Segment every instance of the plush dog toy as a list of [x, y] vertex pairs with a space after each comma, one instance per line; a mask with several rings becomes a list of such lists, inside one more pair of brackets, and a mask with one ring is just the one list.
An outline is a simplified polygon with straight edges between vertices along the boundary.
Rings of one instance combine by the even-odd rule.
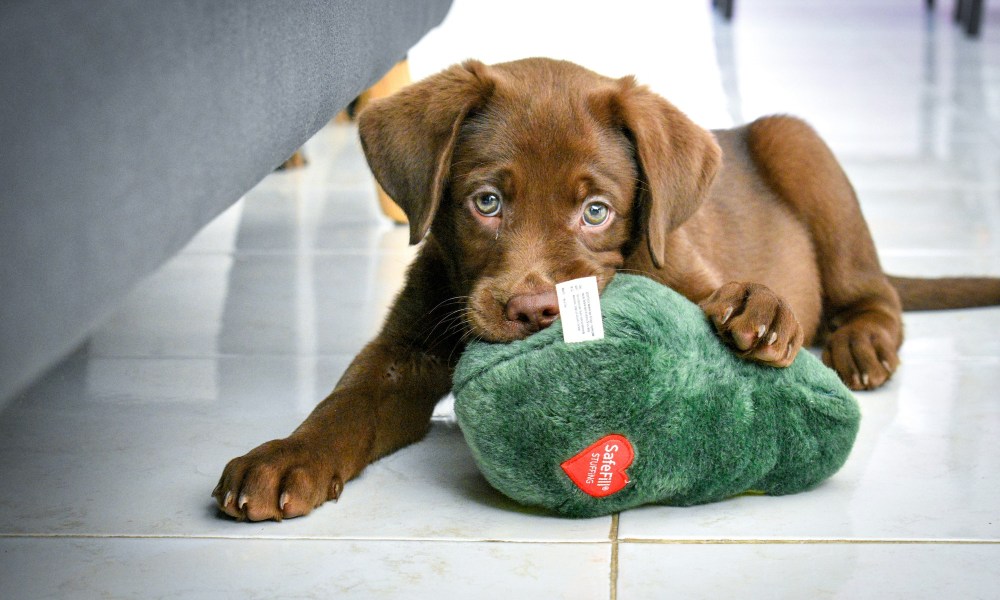
[[779, 496], [810, 489], [837, 471], [844, 464], [858, 431], [860, 415], [856, 400], [832, 370], [804, 350], [787, 369], [760, 366], [737, 357], [721, 343], [701, 309], [677, 293], [644, 277], [618, 274], [601, 297], [605, 335], [601, 340], [565, 344], [560, 321], [528, 338], [508, 344], [471, 343], [460, 360], [454, 376], [455, 409], [460, 426], [483, 474], [494, 487], [521, 504], [541, 506], [566, 516], [585, 517], [604, 515], [648, 503], [684, 506], [717, 501], [752, 490]]

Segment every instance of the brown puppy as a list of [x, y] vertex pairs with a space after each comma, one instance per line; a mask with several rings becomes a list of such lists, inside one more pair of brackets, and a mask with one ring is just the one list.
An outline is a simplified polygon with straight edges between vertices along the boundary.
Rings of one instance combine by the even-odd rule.
[[453, 366], [470, 335], [490, 340], [517, 340], [551, 323], [559, 313], [553, 285], [576, 277], [596, 275], [602, 288], [620, 270], [639, 272], [672, 287], [702, 306], [724, 339], [741, 357], [779, 367], [788, 366], [804, 343], [825, 342], [824, 360], [855, 390], [881, 386], [898, 366], [897, 350], [902, 340], [901, 306], [935, 308], [1000, 303], [1000, 280], [890, 280], [883, 272], [851, 186], [829, 150], [806, 123], [789, 117], [764, 118], [744, 127], [711, 133], [696, 126], [674, 107], [630, 78], [612, 80], [565, 62], [534, 59], [488, 67], [475, 61], [456, 66], [370, 106], [360, 117], [360, 131], [367, 158], [382, 187], [406, 210], [412, 243], [424, 242], [381, 333], [354, 360], [334, 390], [289, 438], [271, 441], [228, 463], [213, 495], [222, 511], [243, 520], [278, 519], [302, 515], [341, 493], [344, 484], [376, 459], [424, 436], [435, 403], [449, 391]]

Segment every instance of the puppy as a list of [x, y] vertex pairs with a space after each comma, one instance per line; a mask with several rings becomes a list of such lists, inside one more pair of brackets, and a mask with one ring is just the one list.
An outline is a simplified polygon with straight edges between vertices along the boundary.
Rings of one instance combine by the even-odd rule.
[[1000, 303], [1000, 279], [916, 280], [885, 276], [853, 190], [831, 152], [807, 124], [790, 116], [767, 117], [737, 129], [709, 132], [698, 127], [673, 106], [630, 78], [609, 79], [567, 62], [531, 59], [491, 66], [470, 60], [373, 104], [363, 112], [358, 125], [366, 156], [378, 182], [409, 216], [411, 244], [423, 243], [381, 332], [353, 361], [334, 390], [289, 437], [268, 442], [227, 464], [213, 495], [225, 514], [252, 521], [300, 516], [341, 494], [344, 484], [376, 459], [423, 437], [436, 402], [449, 391], [453, 366], [470, 336], [498, 342], [520, 339], [551, 324], [559, 314], [553, 285], [577, 277], [596, 275], [601, 289], [620, 271], [642, 273], [699, 303], [723, 340], [743, 358], [779, 368], [791, 364], [803, 344], [823, 344], [823, 359], [853, 390], [871, 389], [885, 384], [899, 364], [897, 351], [902, 341], [901, 308], [943, 308]]

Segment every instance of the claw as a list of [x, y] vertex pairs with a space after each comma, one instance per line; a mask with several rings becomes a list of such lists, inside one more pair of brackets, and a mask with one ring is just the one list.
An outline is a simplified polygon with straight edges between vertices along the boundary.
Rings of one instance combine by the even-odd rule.
[[232, 500], [232, 495], [233, 497], [232, 491], [227, 491], [224, 499], [223, 506], [223, 507], [227, 507], [231, 504]]

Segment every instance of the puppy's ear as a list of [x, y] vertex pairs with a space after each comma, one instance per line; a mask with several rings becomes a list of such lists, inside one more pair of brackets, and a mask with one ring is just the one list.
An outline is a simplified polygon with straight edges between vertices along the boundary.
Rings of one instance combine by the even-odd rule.
[[618, 88], [610, 93], [610, 108], [614, 119], [623, 127], [634, 142], [640, 171], [641, 185], [638, 197], [640, 213], [645, 225], [648, 246], [654, 265], [659, 268], [664, 264], [666, 240], [669, 233], [692, 215], [704, 199], [721, 163], [721, 150], [711, 134], [694, 123], [677, 108], [644, 86], [638, 86], [632, 76], [617, 80]]
[[410, 226], [410, 244], [416, 244], [424, 238], [438, 209], [448, 179], [454, 145], [463, 121], [468, 113], [483, 104], [493, 91], [493, 84], [485, 65], [477, 61], [467, 61], [405, 88], [393, 95], [370, 104], [359, 116], [359, 131], [363, 148], [369, 165], [381, 187], [406, 213]]

